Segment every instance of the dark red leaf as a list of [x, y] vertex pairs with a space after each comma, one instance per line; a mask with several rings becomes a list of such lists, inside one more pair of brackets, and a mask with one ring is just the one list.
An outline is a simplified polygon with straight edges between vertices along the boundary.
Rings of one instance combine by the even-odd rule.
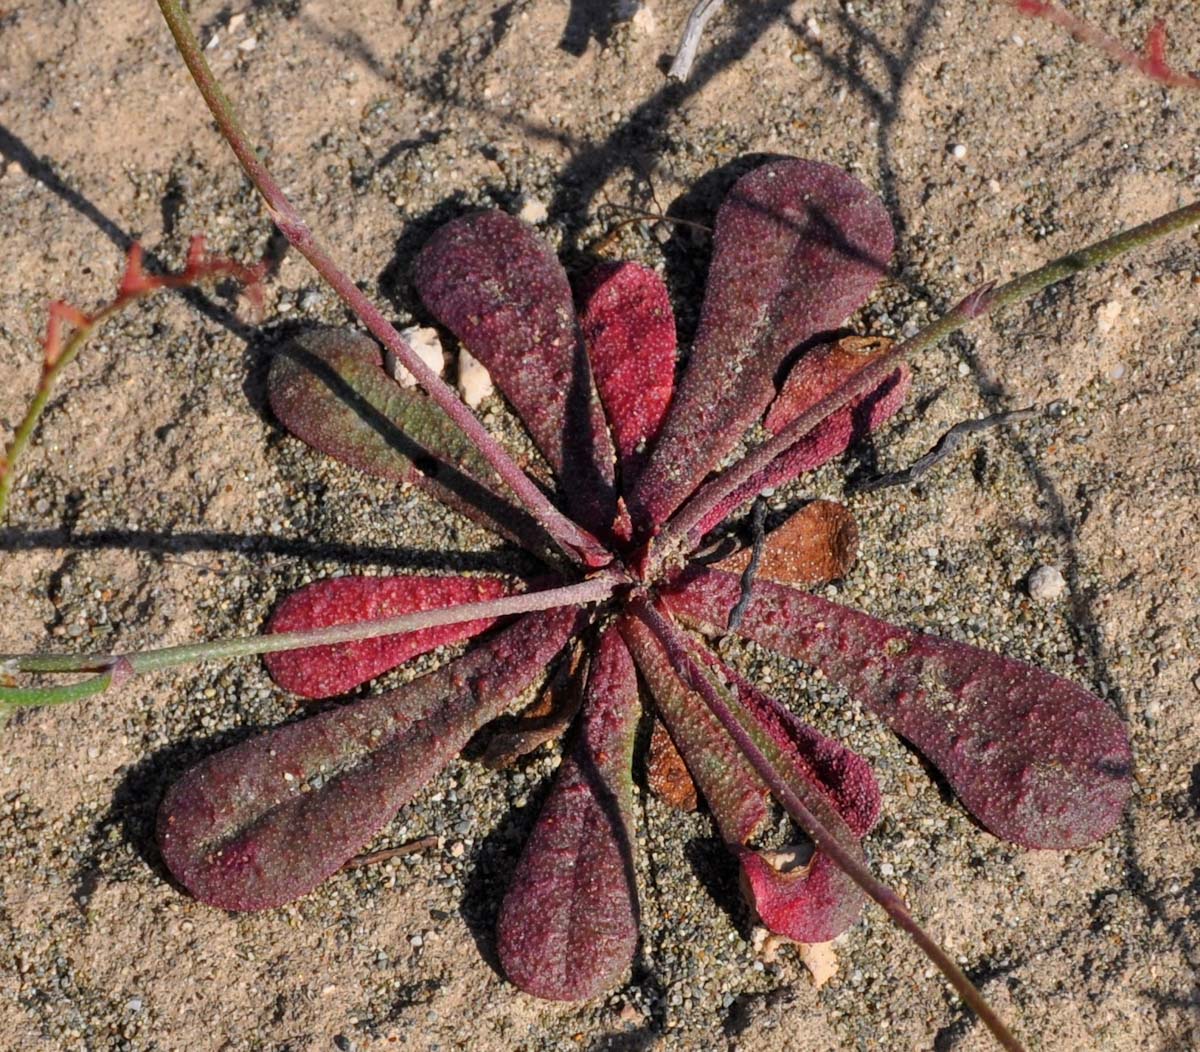
[[586, 615], [570, 607], [528, 615], [457, 660], [397, 690], [329, 711], [260, 735], [199, 762], [168, 790], [158, 813], [157, 836], [163, 858], [175, 877], [200, 901], [227, 909], [252, 910], [280, 905], [307, 893], [356, 854], [416, 791], [461, 750], [468, 738], [536, 679]]
[[555, 548], [535, 521], [500, 495], [508, 491], [473, 444], [419, 388], [402, 388], [384, 371], [380, 348], [365, 335], [348, 329], [326, 329], [302, 333], [279, 350], [273, 360], [268, 379], [268, 396], [273, 412], [288, 430], [314, 448], [377, 477], [418, 485], [476, 522], [542, 555]]
[[877, 197], [844, 171], [821, 163], [791, 159], [769, 163], [742, 178], [729, 193], [717, 216], [712, 260], [700, 322], [692, 354], [654, 450], [627, 500], [636, 522], [662, 523], [729, 452], [774, 398], [776, 377], [787, 356], [812, 336], [840, 325], [865, 299], [882, 275], [892, 251], [893, 235], [888, 214]]
[[[967, 645], [907, 630], [783, 585], [756, 583], [738, 633], [818, 668], [917, 747], [942, 772], [966, 806], [992, 833], [1027, 847], [1072, 849], [1107, 835], [1120, 819], [1131, 785], [1131, 750], [1124, 724], [1100, 699], [1076, 684], [1028, 664]], [[703, 572], [675, 588], [666, 599], [671, 610], [690, 621], [720, 632], [741, 592], [737, 577], [717, 572]]]
[[[722, 837], [740, 861], [753, 906], [769, 929], [801, 942], [829, 941], [856, 921], [865, 900], [858, 886], [823, 854], [814, 855], [807, 866], [795, 869], [785, 861], [792, 853], [756, 849], [752, 844], [765, 830], [770, 816], [765, 785], [699, 696], [687, 688], [671, 666], [667, 652], [640, 621], [626, 617], [620, 625], [675, 744], [717, 821]], [[799, 722], [779, 704], [762, 694], [698, 646], [693, 654], [727, 682], [727, 703], [781, 776], [831, 834], [850, 852], [862, 854], [858, 842], [874, 823], [879, 813], [880, 794], [867, 764], [849, 750]]]
[[562, 765], [519, 861], [499, 914], [498, 953], [506, 976], [520, 988], [539, 997], [556, 1000], [587, 1000], [610, 988], [632, 962], [638, 935], [638, 913], [633, 860], [631, 763], [638, 711], [637, 682], [633, 664], [620, 634], [610, 627], [602, 636], [588, 672], [582, 733]]
[[[316, 582], [292, 593], [276, 608], [265, 629], [270, 633], [290, 632], [398, 616], [403, 614], [494, 599], [516, 591], [510, 583], [495, 577], [433, 577], [416, 574], [378, 577], [344, 577]], [[357, 641], [313, 647], [264, 655], [264, 662], [277, 684], [306, 698], [321, 698], [343, 693], [423, 653], [473, 637], [495, 623], [494, 617]]]
[[621, 462], [623, 488], [629, 488], [647, 445], [657, 436], [673, 393], [676, 343], [675, 321], [667, 290], [655, 272], [638, 263], [626, 262], [600, 265], [587, 275], [580, 288], [580, 323], [587, 352]]
[[615, 455], [577, 327], [570, 286], [556, 257], [527, 225], [501, 211], [489, 211], [467, 216], [440, 227], [418, 256], [415, 265], [415, 286], [427, 307], [489, 371], [493, 380], [516, 411], [553, 470], [571, 515], [592, 532], [607, 532], [616, 514]]

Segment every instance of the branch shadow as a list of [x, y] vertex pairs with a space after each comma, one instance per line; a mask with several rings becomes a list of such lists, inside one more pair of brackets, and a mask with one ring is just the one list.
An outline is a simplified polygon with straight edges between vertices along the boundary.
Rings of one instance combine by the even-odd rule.
[[406, 547], [378, 547], [322, 541], [309, 541], [266, 534], [202, 531], [173, 532], [119, 528], [83, 531], [68, 526], [48, 529], [0, 528], [0, 552], [17, 552], [71, 548], [74, 552], [110, 550], [146, 553], [163, 559], [194, 553], [252, 553], [319, 562], [335, 561], [350, 566], [379, 566], [414, 571], [445, 569], [448, 562], [461, 571], [508, 572], [512, 564], [504, 552], [488, 553], [454, 552]]

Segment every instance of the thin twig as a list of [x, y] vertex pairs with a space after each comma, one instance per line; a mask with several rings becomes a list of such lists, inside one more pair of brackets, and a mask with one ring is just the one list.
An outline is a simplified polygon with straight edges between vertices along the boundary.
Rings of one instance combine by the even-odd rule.
[[753, 584], [761, 562], [765, 541], [766, 502], [759, 496], [754, 503], [751, 522], [752, 542], [750, 558], [740, 577], [740, 598], [729, 613], [727, 632], [734, 632], [739, 628], [747, 606], [751, 600]]
[[[572, 585], [477, 602], [420, 611], [389, 618], [347, 623], [309, 630], [258, 635], [123, 654], [62, 655], [42, 654], [0, 657], [0, 674], [111, 673], [114, 686], [135, 675], [205, 660], [236, 658], [355, 641], [446, 625], [603, 601], [626, 579], [616, 572], [604, 571], [586, 580]], [[108, 688], [110, 682], [97, 679], [78, 684], [43, 688], [0, 688], [0, 706], [53, 704], [79, 696], [89, 696]], [[84, 695], [77, 694], [86, 684], [90, 685]]]
[[677, 52], [668, 72], [668, 77], [678, 82], [686, 82], [694, 63], [702, 35], [709, 21], [716, 15], [723, 5], [723, 0], [698, 0], [687, 19]]
[[255, 152], [231, 104], [214, 77], [179, 0], [157, 0], [182, 57], [224, 137], [253, 185], [263, 198], [271, 218], [290, 244], [302, 254], [368, 329], [416, 379], [430, 397], [468, 437], [526, 509], [571, 558], [590, 567], [604, 566], [612, 557], [592, 535], [561, 513], [529, 478], [450, 387], [425, 364], [344, 271], [336, 265]]
[[[114, 300], [90, 315], [61, 300], [50, 304], [46, 333], [42, 343], [43, 361], [37, 389], [9, 444], [0, 456], [0, 522], [4, 518], [15, 480], [18, 462], [26, 450], [57, 381], [65, 369], [70, 366], [91, 336], [109, 319], [127, 307], [161, 290], [190, 287], [210, 278], [230, 277], [242, 284], [257, 308], [261, 308], [261, 289], [258, 284], [266, 271], [265, 261], [251, 268], [230, 259], [207, 256], [203, 237], [193, 237], [189, 245], [185, 269], [177, 274], [149, 275], [142, 268], [143, 248], [135, 241], [128, 250], [125, 269]], [[62, 338], [67, 326], [74, 330], [64, 344]]]
[[1013, 1052], [1023, 1052], [1023, 1047], [955, 962], [918, 924], [899, 895], [880, 881], [822, 825], [781, 777], [735, 715], [721, 688], [712, 677], [692, 656], [678, 628], [645, 600], [637, 600], [631, 610], [654, 634], [666, 650], [674, 668], [688, 686], [699, 695], [776, 799], [805, 834], [870, 897], [904, 930], [939, 969], [964, 1002], [977, 1014], [1003, 1048]]
[[867, 493], [882, 489], [911, 483], [949, 456], [956, 450], [965, 436], [1006, 424], [1019, 422], [1037, 415], [1036, 406], [1025, 409], [1003, 412], [981, 418], [962, 421], [946, 431], [930, 450], [906, 468], [849, 484], [846, 488], [849, 493]]
[[342, 866], [342, 870], [361, 868], [385, 863], [396, 858], [423, 852], [438, 845], [439, 840], [438, 836], [430, 835], [403, 844], [393, 848], [383, 849], [358, 855], [351, 858]]
[[1103, 51], [1110, 59], [1167, 87], [1200, 88], [1200, 78], [1175, 71], [1166, 63], [1166, 30], [1163, 22], [1157, 21], [1150, 27], [1142, 53], [1128, 48], [1115, 38], [1050, 0], [1005, 0], [1008, 4], [1027, 17], [1047, 20], [1061, 27], [1079, 42]]

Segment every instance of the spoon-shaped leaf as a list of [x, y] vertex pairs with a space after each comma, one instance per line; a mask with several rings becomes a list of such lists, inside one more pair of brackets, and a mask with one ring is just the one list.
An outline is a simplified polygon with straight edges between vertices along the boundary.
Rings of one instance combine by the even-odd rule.
[[568, 608], [530, 614], [449, 664], [397, 690], [338, 708], [260, 735], [202, 760], [168, 790], [158, 813], [157, 836], [163, 858], [175, 877], [202, 902], [229, 909], [250, 910], [281, 905], [308, 892], [352, 857], [418, 789], [459, 752], [470, 736], [537, 678], [586, 615]]
[[[702, 701], [677, 675], [666, 651], [641, 621], [626, 617], [620, 626], [671, 736], [717, 821], [722, 837], [740, 861], [756, 911], [770, 929], [800, 942], [829, 941], [856, 921], [865, 899], [858, 886], [823, 854], [816, 854], [805, 868], [792, 867], [789, 852], [760, 851], [751, 846], [770, 820], [766, 786]], [[800, 723], [778, 704], [757, 691], [702, 648], [694, 648], [693, 655], [726, 680], [727, 703], [782, 778], [848, 851], [861, 855], [858, 841], [877, 819], [880, 793], [866, 763], [847, 749]]]
[[632, 962], [637, 943], [638, 915], [633, 857], [631, 764], [638, 710], [637, 681], [633, 663], [622, 637], [612, 626], [603, 633], [589, 668], [581, 735], [562, 765], [519, 862], [501, 908], [498, 924], [498, 952], [506, 976], [524, 991], [552, 1000], [587, 1000], [609, 989]]
[[[1020, 661], [963, 644], [908, 630], [783, 585], [762, 581], [755, 585], [738, 632], [762, 645], [815, 666], [912, 743], [942, 772], [968, 809], [994, 834], [1027, 847], [1074, 849], [1106, 835], [1117, 824], [1130, 791], [1132, 757], [1124, 724], [1101, 700], [1077, 684]], [[741, 592], [736, 576], [705, 571], [674, 587], [665, 602], [678, 617], [720, 632]]]
[[280, 348], [272, 362], [268, 380], [268, 396], [273, 413], [290, 432], [314, 448], [377, 477], [418, 485], [480, 524], [544, 556], [554, 547], [534, 520], [499, 495], [506, 490], [478, 450], [425, 394], [416, 388], [402, 388], [385, 372], [379, 347], [367, 337], [350, 329], [325, 329], [303, 333]]
[[[353, 576], [317, 581], [290, 594], [274, 611], [265, 629], [268, 633], [289, 632], [398, 616], [402, 614], [493, 599], [513, 592], [513, 585], [496, 577], [436, 577], [420, 575], [396, 575], [376, 577]], [[356, 641], [265, 654], [264, 661], [274, 681], [282, 687], [307, 698], [322, 698], [344, 693], [414, 657], [440, 647], [472, 638], [495, 623], [494, 617]]]
[[621, 463], [623, 488], [629, 488], [648, 444], [657, 436], [673, 394], [676, 340], [675, 320], [666, 287], [655, 271], [635, 262], [602, 264], [590, 272], [579, 286], [580, 324], [587, 352]]
[[415, 286], [424, 304], [487, 369], [524, 424], [554, 472], [572, 517], [594, 532], [607, 532], [616, 512], [615, 454], [577, 327], [570, 287], [559, 260], [526, 224], [500, 211], [490, 211], [467, 216], [440, 227], [419, 254], [414, 267]]
[[776, 376], [789, 354], [811, 337], [842, 323], [865, 299], [882, 275], [893, 248], [892, 224], [879, 198], [842, 170], [816, 162], [789, 159], [765, 165], [736, 182], [717, 214], [713, 254], [701, 317], [692, 354], [654, 450], [627, 499], [635, 520], [661, 524], [739, 441], [776, 395]]

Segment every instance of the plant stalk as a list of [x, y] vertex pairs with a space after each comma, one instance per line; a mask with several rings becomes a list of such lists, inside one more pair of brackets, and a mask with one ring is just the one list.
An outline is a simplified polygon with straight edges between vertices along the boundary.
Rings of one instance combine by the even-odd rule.
[[943, 974], [959, 996], [985, 1024], [1002, 1047], [1011, 1052], [1024, 1052], [1023, 1046], [985, 1000], [980, 992], [939, 944], [921, 928], [897, 893], [879, 880], [829, 833], [783, 780], [738, 720], [712, 675], [693, 658], [678, 628], [647, 600], [639, 600], [631, 606], [632, 613], [644, 622], [664, 646], [676, 671], [688, 686], [699, 695], [779, 803], [818, 849], [827, 855], [906, 932]]
[[420, 360], [400, 335], [324, 249], [253, 149], [234, 109], [213, 75], [179, 0], [157, 0], [180, 53], [223, 135], [253, 185], [262, 197], [272, 220], [293, 247], [302, 254], [369, 330], [416, 379], [431, 398], [471, 440], [528, 511], [573, 560], [593, 568], [608, 564], [612, 557], [596, 538], [561, 513], [512, 459], [450, 387]]
[[787, 427], [701, 487], [671, 519], [652, 543], [646, 563], [646, 577], [651, 580], [665, 563], [680, 556], [688, 536], [708, 512], [850, 401], [878, 387], [904, 359], [933, 346], [979, 317], [984, 317], [996, 309], [1020, 303], [1053, 284], [1200, 223], [1200, 200], [1062, 257], [997, 287], [985, 286], [965, 298], [956, 307], [907, 340], [896, 344], [791, 422]]
[[[38, 654], [19, 656], [0, 656], [0, 674], [103, 673], [109, 678], [99, 686], [95, 680], [43, 688], [0, 688], [0, 709], [5, 705], [49, 705], [93, 695], [107, 689], [114, 678], [123, 683], [130, 676], [212, 659], [229, 659], [361, 640], [429, 628], [601, 601], [611, 596], [624, 577], [613, 572], [602, 572], [584, 581], [566, 586], [483, 601], [420, 611], [393, 617], [283, 633], [265, 634], [162, 648], [135, 653], [79, 655]], [[86, 684], [92, 688], [80, 694]]]
[[63, 349], [61, 355], [54, 364], [42, 370], [37, 389], [0, 462], [0, 522], [4, 518], [16, 476], [16, 467], [30, 441], [58, 378], [64, 369], [70, 365], [96, 328], [119, 308], [114, 304], [96, 316], [93, 323], [75, 331]]

